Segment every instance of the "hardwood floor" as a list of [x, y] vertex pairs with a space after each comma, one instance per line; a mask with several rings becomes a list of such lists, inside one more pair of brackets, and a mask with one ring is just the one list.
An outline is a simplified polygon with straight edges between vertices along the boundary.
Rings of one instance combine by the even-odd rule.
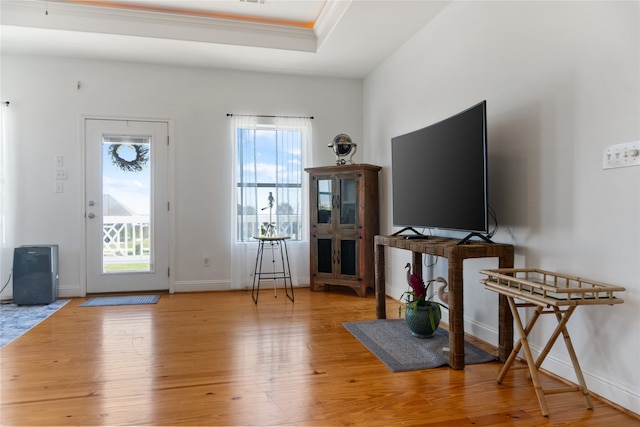
[[[594, 410], [586, 410], [583, 397], [576, 393], [548, 396], [550, 418], [542, 416], [526, 370], [514, 370], [500, 386], [495, 381], [501, 366], [498, 362], [467, 366], [463, 372], [444, 367], [431, 370], [393, 373], [343, 328], [341, 322], [375, 319], [375, 297], [359, 298], [349, 289], [332, 288], [331, 292], [310, 293], [307, 288], [295, 289], [295, 304], [285, 298], [283, 290], [278, 290], [278, 298], [265, 286], [256, 307], [245, 291], [163, 295], [157, 305], [102, 307], [78, 307], [85, 299], [75, 299], [35, 328], [1, 350], [1, 425], [217, 425], [394, 426], [398, 425], [473, 426], [640, 426], [640, 421], [594, 398]], [[543, 375], [544, 387], [563, 385], [557, 380]], [[397, 302], [388, 299], [388, 315], [395, 315]]]

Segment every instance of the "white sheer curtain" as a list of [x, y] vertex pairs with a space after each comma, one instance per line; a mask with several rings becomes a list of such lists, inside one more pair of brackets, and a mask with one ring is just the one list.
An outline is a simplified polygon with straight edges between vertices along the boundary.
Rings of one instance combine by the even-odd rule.
[[5, 186], [7, 173], [6, 168], [6, 155], [5, 151], [6, 133], [6, 120], [8, 104], [4, 102], [0, 106], [0, 291], [7, 281], [7, 277], [11, 267], [8, 264], [6, 236], [6, 214], [5, 210], [6, 202], [6, 188]]
[[[269, 219], [275, 225], [278, 236], [292, 236], [287, 242], [289, 261], [294, 286], [309, 283], [308, 200], [308, 178], [303, 168], [310, 164], [308, 157], [311, 150], [311, 119], [305, 118], [241, 116], [230, 117], [230, 130], [234, 156], [233, 163], [231, 218], [231, 288], [236, 289], [245, 289], [252, 286], [258, 243], [253, 237], [259, 235]], [[265, 132], [270, 135], [272, 144], [264, 147]], [[265, 252], [265, 257], [270, 263], [271, 259]], [[302, 183], [298, 190], [295, 183]], [[269, 193], [273, 198], [273, 204], [269, 198]]]

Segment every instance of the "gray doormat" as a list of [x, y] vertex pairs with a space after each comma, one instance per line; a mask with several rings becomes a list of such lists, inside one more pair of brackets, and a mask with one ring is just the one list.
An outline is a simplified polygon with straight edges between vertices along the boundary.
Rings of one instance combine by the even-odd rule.
[[[449, 333], [440, 327], [431, 338], [417, 338], [412, 335], [404, 319], [394, 319], [392, 320], [380, 320], [360, 322], [344, 322], [343, 326], [352, 334], [393, 372], [429, 369], [449, 364], [449, 355], [443, 352], [443, 347], [449, 347]], [[474, 364], [495, 361], [497, 358], [465, 340], [465, 364]]]
[[112, 306], [125, 305], [156, 304], [161, 296], [158, 295], [137, 295], [133, 296], [122, 296], [100, 297], [95, 297], [88, 300], [81, 304], [80, 307]]

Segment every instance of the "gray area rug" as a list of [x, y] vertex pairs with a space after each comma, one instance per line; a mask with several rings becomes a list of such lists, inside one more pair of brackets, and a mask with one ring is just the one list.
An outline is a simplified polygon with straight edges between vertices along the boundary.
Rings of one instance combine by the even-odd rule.
[[0, 306], [0, 348], [10, 343], [47, 318], [66, 304], [70, 300], [59, 300], [47, 305], [28, 305], [4, 304]]
[[[380, 320], [360, 322], [344, 322], [343, 326], [352, 334], [393, 372], [429, 369], [449, 364], [449, 355], [443, 352], [443, 347], [449, 347], [449, 333], [440, 327], [431, 338], [417, 338], [412, 335], [404, 319], [394, 319], [392, 320]], [[465, 341], [465, 364], [474, 364], [495, 361], [496, 357]]]

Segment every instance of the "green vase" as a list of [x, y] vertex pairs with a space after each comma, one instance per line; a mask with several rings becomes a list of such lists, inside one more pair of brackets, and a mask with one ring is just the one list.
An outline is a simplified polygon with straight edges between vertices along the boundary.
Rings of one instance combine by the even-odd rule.
[[405, 312], [405, 318], [408, 326], [412, 334], [413, 335], [419, 338], [427, 338], [432, 336], [438, 328], [441, 317], [440, 306], [433, 304], [435, 305], [417, 306], [415, 310], [407, 305]]

